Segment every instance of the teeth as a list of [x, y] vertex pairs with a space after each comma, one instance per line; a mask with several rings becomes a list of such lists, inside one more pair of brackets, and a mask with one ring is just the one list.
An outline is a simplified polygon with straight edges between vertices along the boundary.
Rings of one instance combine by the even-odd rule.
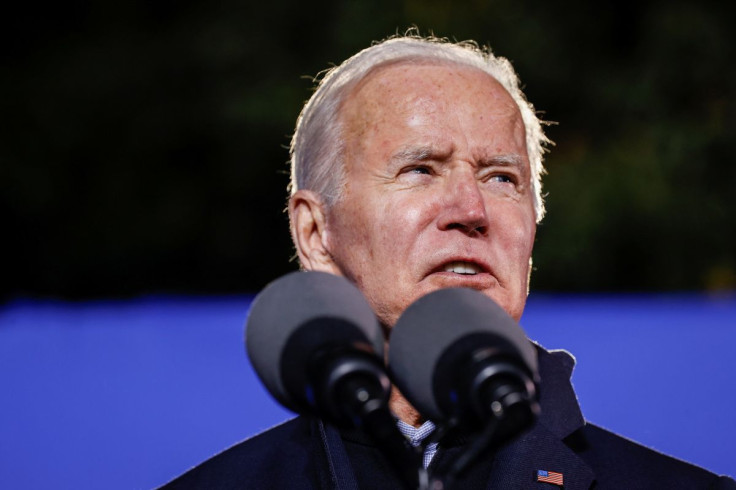
[[458, 261], [450, 263], [445, 266], [444, 271], [449, 272], [455, 272], [453, 273], [472, 275], [479, 273], [482, 270], [476, 265], [471, 263]]

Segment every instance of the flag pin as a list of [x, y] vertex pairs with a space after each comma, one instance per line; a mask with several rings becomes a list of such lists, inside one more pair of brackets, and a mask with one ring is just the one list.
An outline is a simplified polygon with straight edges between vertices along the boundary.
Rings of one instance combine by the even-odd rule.
[[557, 472], [542, 470], [537, 470], [537, 481], [542, 482], [549, 483], [560, 486], [563, 486], [563, 474]]

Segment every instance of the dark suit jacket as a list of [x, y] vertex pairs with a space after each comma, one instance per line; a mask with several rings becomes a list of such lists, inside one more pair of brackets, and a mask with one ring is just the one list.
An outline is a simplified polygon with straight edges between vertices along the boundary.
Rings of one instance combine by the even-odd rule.
[[[533, 428], [495, 454], [486, 457], [472, 467], [456, 484], [457, 489], [553, 489], [554, 485], [536, 481], [537, 469], [563, 473], [565, 490], [590, 489], [736, 489], [736, 482], [644, 447], [584, 421], [570, 379], [575, 360], [565, 351], [548, 352], [539, 348], [541, 417]], [[341, 431], [318, 420], [302, 416], [289, 421], [241, 443], [203, 463], [166, 485], [164, 489], [317, 489], [379, 489], [402, 488], [400, 481], [383, 456], [368, 437], [356, 431]], [[463, 449], [463, 440], [442, 441], [430, 468], [437, 467], [450, 460]]]

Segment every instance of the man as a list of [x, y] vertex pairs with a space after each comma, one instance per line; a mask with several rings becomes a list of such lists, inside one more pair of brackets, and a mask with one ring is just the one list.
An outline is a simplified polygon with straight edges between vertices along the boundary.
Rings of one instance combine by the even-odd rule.
[[[526, 301], [536, 225], [544, 214], [540, 180], [545, 139], [539, 120], [519, 89], [517, 77], [508, 62], [467, 44], [455, 45], [434, 39], [395, 38], [364, 50], [327, 74], [299, 117], [292, 145], [292, 175], [289, 208], [292, 235], [302, 267], [344, 276], [357, 285], [375, 311], [387, 335], [405, 308], [418, 298], [442, 287], [470, 287], [488, 295], [518, 321]], [[569, 381], [574, 361], [567, 353], [550, 353], [539, 347], [542, 416], [533, 429], [497, 453], [477, 463], [458, 483], [459, 488], [544, 488], [543, 471], [561, 474], [566, 488], [736, 488], [734, 481], [656, 453], [584, 422]], [[301, 416], [222, 453], [171, 483], [172, 488], [195, 487], [238, 488], [399, 488], [400, 481], [366, 435], [337, 429], [321, 422]], [[394, 389], [390, 406], [403, 432], [416, 440], [431, 429], [431, 425]], [[462, 451], [463, 440], [442, 440], [425, 455], [426, 464], [438, 465]]]

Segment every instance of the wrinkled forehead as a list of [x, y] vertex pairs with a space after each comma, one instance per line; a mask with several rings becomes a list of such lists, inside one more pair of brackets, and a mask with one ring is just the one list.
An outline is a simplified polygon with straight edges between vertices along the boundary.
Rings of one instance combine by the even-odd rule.
[[[375, 135], [379, 130], [384, 137], [393, 139], [409, 128], [424, 127], [423, 135], [427, 137], [433, 134], [440, 140], [458, 131], [467, 130], [467, 120], [480, 120], [488, 129], [486, 144], [491, 144], [495, 138], [509, 135], [510, 140], [514, 140], [525, 160], [527, 156], [525, 128], [521, 112], [517, 104], [504, 86], [488, 73], [476, 67], [452, 62], [417, 61], [386, 64], [373, 70], [356, 85], [342, 105], [340, 112], [340, 122], [343, 149], [349, 152], [370, 143], [364, 140], [367, 135]], [[461, 119], [450, 118], [459, 114], [463, 115]]]
[[454, 59], [446, 59], [426, 57], [415, 57], [411, 58], [404, 58], [381, 62], [373, 66], [355, 80], [352, 84], [347, 84], [345, 92], [345, 99], [358, 92], [366, 85], [384, 73], [394, 71], [404, 71], [411, 72], [413, 68], [423, 68], [432, 67], [449, 71], [456, 71], [461, 72], [466, 71], [485, 75], [491, 80], [501, 85], [492, 74], [477, 66]]
[[[502, 84], [486, 71], [474, 66], [450, 60], [418, 59], [411, 59], [384, 63], [375, 67], [365, 74], [360, 80], [347, 90], [338, 110], [338, 115], [341, 125], [352, 124], [358, 121], [366, 121], [382, 112], [395, 110], [398, 104], [420, 108], [428, 112], [442, 105], [450, 105], [456, 102], [457, 92], [452, 90], [453, 86], [464, 87], [495, 99], [494, 103], [500, 114], [513, 119], [524, 129], [523, 119], [517, 103]], [[418, 73], [430, 71], [452, 74], [440, 81], [432, 77], [422, 78]]]

